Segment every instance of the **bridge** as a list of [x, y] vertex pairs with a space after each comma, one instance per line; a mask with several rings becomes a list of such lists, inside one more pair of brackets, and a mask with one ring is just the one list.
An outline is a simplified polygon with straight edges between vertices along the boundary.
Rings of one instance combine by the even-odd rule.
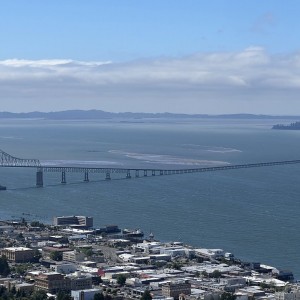
[[66, 184], [66, 173], [80, 173], [84, 174], [84, 182], [89, 182], [89, 173], [101, 173], [105, 174], [105, 180], [111, 180], [111, 174], [124, 174], [124, 178], [129, 179], [133, 177], [161, 176], [166, 175], [183, 174], [207, 172], [240, 169], [262, 167], [275, 166], [282, 165], [299, 164], [300, 160], [292, 160], [278, 161], [264, 162], [230, 165], [210, 167], [175, 169], [166, 169], [144, 168], [118, 168], [90, 167], [68, 166], [52, 166], [42, 165], [38, 159], [23, 159], [12, 156], [0, 149], [0, 167], [19, 168], [36, 168], [36, 187], [43, 187], [44, 184], [43, 177], [44, 172], [54, 172], [61, 173], [61, 183]]

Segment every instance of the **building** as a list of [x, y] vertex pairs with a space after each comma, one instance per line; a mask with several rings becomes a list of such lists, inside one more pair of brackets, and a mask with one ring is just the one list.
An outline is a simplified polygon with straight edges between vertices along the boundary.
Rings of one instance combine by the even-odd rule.
[[242, 277], [224, 277], [226, 278], [221, 278], [219, 279], [219, 283], [222, 285], [224, 285], [224, 290], [228, 292], [233, 292], [237, 289], [242, 288], [246, 286], [246, 279]]
[[179, 246], [173, 246], [169, 247], [161, 247], [160, 250], [160, 254], [164, 254], [169, 255], [173, 258], [174, 257], [190, 257], [194, 254], [194, 250], [192, 249], [187, 248]]
[[34, 284], [32, 284], [24, 282], [25, 283], [20, 283], [15, 285], [16, 291], [27, 295], [27, 294], [29, 295], [33, 292], [34, 288]]
[[43, 254], [44, 257], [48, 257], [50, 260], [51, 256], [51, 253], [55, 252], [62, 253], [62, 256], [64, 252], [70, 252], [71, 250], [71, 248], [67, 248], [61, 247], [62, 248], [57, 247], [53, 247], [47, 246], [42, 248]]
[[9, 225], [0, 225], [0, 231], [1, 235], [3, 233], [12, 233], [14, 231], [14, 227]]
[[69, 274], [71, 275], [66, 276], [70, 281], [71, 290], [82, 290], [91, 289], [92, 287], [92, 276], [88, 274], [86, 275], [81, 274], [81, 272], [76, 272], [73, 274]]
[[55, 272], [63, 274], [67, 274], [74, 273], [77, 269], [76, 265], [75, 265], [71, 263], [58, 263], [60, 264], [52, 265], [50, 266], [51, 270]]
[[162, 295], [166, 297], [173, 297], [175, 300], [178, 299], [180, 294], [189, 295], [191, 294], [191, 285], [189, 282], [185, 281], [180, 281], [178, 282], [170, 282], [163, 285], [162, 286]]
[[38, 290], [42, 290], [47, 292], [48, 293], [54, 294], [60, 291], [70, 291], [71, 289], [71, 280], [67, 278], [63, 275], [59, 273], [53, 272], [49, 272], [51, 273], [42, 273], [38, 275], [35, 279], [35, 288]]
[[69, 251], [63, 252], [63, 261], [76, 262], [83, 261], [85, 257], [86, 256], [82, 253], [75, 250], [73, 251]]
[[63, 216], [59, 217], [54, 217], [53, 224], [53, 225], [58, 226], [70, 226], [80, 228], [88, 228], [93, 227], [93, 219], [92, 217], [80, 216]]
[[26, 283], [21, 283], [12, 279], [13, 280], [8, 280], [4, 281], [1, 285], [2, 285], [9, 291], [10, 291], [14, 288], [18, 291], [23, 293], [26, 294], [30, 294], [33, 292], [34, 288], [34, 284]]
[[85, 276], [79, 272], [75, 272], [75, 274], [66, 276], [62, 274], [55, 272], [48, 273], [42, 273], [38, 275], [35, 279], [35, 288], [38, 290], [43, 290], [49, 293], [54, 294], [60, 291], [64, 291], [68, 292], [72, 290], [83, 290], [92, 288], [92, 276], [89, 275]]
[[275, 299], [278, 300], [300, 300], [300, 291], [296, 290], [297, 291], [285, 292], [276, 292], [275, 295]]
[[224, 258], [225, 253], [224, 250], [220, 249], [214, 249], [198, 248], [200, 249], [195, 249], [195, 254], [202, 257], [214, 260], [215, 259], [220, 259]]
[[74, 300], [92, 300], [94, 299], [94, 295], [98, 293], [101, 293], [101, 290], [99, 289], [87, 289], [85, 290], [71, 291], [71, 298], [72, 296]]
[[9, 261], [19, 263], [30, 262], [34, 260], [35, 254], [35, 250], [29, 248], [21, 247], [8, 247], [10, 248], [5, 248], [0, 250], [0, 256], [5, 256]]

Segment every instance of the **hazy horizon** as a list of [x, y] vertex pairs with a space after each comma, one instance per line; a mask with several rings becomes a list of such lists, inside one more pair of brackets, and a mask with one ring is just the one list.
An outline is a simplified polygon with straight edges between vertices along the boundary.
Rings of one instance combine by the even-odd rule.
[[168, 116], [173, 117], [171, 116], [188, 117], [203, 117], [212, 118], [216, 117], [216, 118], [224, 116], [225, 117], [231, 116], [233, 117], [237, 117], [239, 116], [246, 119], [255, 117], [262, 118], [288, 118], [296, 118], [300, 117], [300, 113], [299, 115], [293, 114], [295, 115], [273, 114], [275, 115], [269, 114], [251, 114], [247, 113], [225, 114], [207, 114], [185, 113], [158, 112], [141, 112], [143, 111], [135, 112], [126, 111], [122, 112], [116, 112], [106, 111], [99, 109], [89, 109], [85, 110], [77, 109], [66, 109], [68, 110], [46, 111], [38, 111], [18, 112], [4, 111], [0, 111], [0, 118], [7, 114], [16, 115], [16, 116], [21, 115], [29, 116], [33, 114], [39, 114], [52, 115], [50, 114], [59, 115], [66, 115], [77, 114], [82, 116], [87, 115], [94, 113], [100, 116], [101, 114], [105, 115], [106, 114], [116, 116], [120, 115], [125, 117], [131, 115], [134, 117], [138, 117], [139, 114], [142, 117], [149, 115], [152, 116], [163, 116], [167, 117]]

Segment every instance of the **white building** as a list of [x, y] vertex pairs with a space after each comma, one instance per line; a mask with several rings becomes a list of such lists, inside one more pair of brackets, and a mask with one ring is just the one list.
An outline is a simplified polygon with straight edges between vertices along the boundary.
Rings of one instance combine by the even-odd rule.
[[124, 253], [120, 255], [119, 254], [119, 258], [123, 260], [125, 262], [130, 262], [130, 260], [133, 256], [134, 258], [134, 255], [125, 253]]
[[83, 290], [71, 291], [71, 296], [72, 296], [74, 300], [92, 300], [94, 299], [94, 295], [98, 293], [101, 293], [101, 290], [99, 289], [87, 289]]
[[195, 249], [195, 253], [197, 256], [197, 254], [204, 257], [211, 259], [220, 259], [224, 258], [225, 253], [224, 250], [220, 249], [214, 249], [198, 248], [200, 249]]
[[194, 255], [194, 249], [191, 249], [182, 247], [178, 247], [174, 246], [176, 247], [162, 247], [160, 250], [160, 254], [165, 254], [169, 255], [173, 258], [174, 257], [190, 257], [193, 253]]
[[276, 292], [275, 295], [275, 299], [278, 300], [300, 300], [300, 291], [292, 291], [290, 292]]
[[152, 252], [150, 250], [154, 248], [158, 247], [162, 245], [160, 242], [149, 242], [145, 241], [142, 243], [138, 243], [133, 247], [140, 250], [141, 250], [146, 253]]
[[77, 269], [76, 265], [75, 265], [71, 263], [60, 263], [62, 264], [52, 265], [51, 264], [50, 269], [55, 272], [63, 274], [67, 274], [74, 273]]

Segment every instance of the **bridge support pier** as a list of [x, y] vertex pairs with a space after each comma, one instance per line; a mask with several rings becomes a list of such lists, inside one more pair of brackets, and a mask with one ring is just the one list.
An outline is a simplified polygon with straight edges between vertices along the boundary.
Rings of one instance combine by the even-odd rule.
[[147, 170], [144, 170], [144, 175], [146, 178], [147, 174]]
[[130, 179], [131, 178], [131, 174], [129, 170], [128, 169], [126, 176], [127, 179]]
[[155, 170], [152, 170], [152, 176], [155, 176]]
[[64, 184], [66, 184], [66, 176], [65, 171], [62, 171], [61, 183]]
[[111, 180], [110, 172], [106, 172], [106, 176], [105, 180]]
[[84, 177], [84, 182], [89, 182], [89, 175], [88, 171], [86, 171]]
[[136, 170], [135, 173], [135, 177], [139, 177], [139, 170]]
[[38, 169], [36, 173], [36, 186], [39, 187], [43, 187], [43, 171], [40, 169]]

